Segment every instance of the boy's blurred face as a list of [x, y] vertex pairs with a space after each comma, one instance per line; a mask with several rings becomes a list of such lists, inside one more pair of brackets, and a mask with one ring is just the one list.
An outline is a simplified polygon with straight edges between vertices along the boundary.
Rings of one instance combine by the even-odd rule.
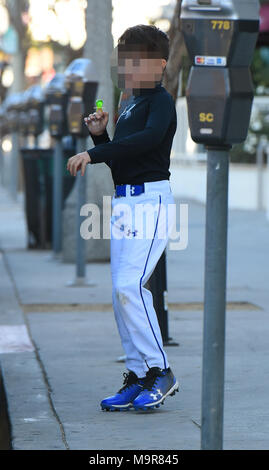
[[[117, 60], [117, 62], [114, 54], [114, 77], [115, 75], [115, 64], [117, 63], [116, 67], [117, 77], [117, 86], [121, 89], [131, 89], [150, 88], [154, 88], [156, 83], [160, 81], [162, 77], [162, 74], [167, 62], [166, 60], [158, 57], [156, 53], [138, 50], [131, 50], [133, 51], [116, 52]], [[110, 62], [113, 68], [113, 58]]]

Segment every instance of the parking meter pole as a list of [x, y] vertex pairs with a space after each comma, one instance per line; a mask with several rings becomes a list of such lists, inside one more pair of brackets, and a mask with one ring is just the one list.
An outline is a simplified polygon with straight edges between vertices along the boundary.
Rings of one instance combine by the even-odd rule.
[[[76, 177], [77, 179], [76, 183], [77, 185], [77, 194], [76, 231], [77, 229], [76, 238], [76, 280], [78, 284], [84, 283], [85, 277], [85, 241], [82, 237], [80, 233], [81, 218], [80, 213], [81, 207], [85, 204], [86, 200], [86, 176], [81, 176], [81, 172], [79, 171]], [[78, 137], [77, 140], [77, 153], [85, 151], [86, 146], [85, 139]]]
[[225, 340], [226, 283], [227, 248], [228, 187], [229, 150], [216, 150], [208, 148], [207, 165], [207, 188], [206, 221], [205, 270], [204, 303], [204, 328], [203, 351], [202, 394], [202, 415], [201, 448], [205, 450], [217, 450], [222, 449], [223, 437], [224, 376]]
[[18, 170], [19, 158], [18, 136], [17, 132], [12, 132], [11, 138], [12, 142], [12, 150], [11, 167], [10, 186], [10, 190], [11, 196], [15, 201], [17, 198], [18, 182], [19, 168]]
[[257, 177], [257, 206], [258, 210], [262, 210], [263, 208], [263, 180], [264, 152], [266, 145], [267, 139], [265, 138], [260, 137], [257, 149], [256, 157]]
[[178, 346], [178, 343], [172, 341], [172, 338], [169, 337], [168, 318], [168, 309], [166, 295], [167, 297], [167, 286], [166, 263], [166, 252], [165, 249], [159, 260], [149, 281], [150, 288], [153, 298], [154, 307], [156, 312], [162, 336], [164, 346]]
[[59, 138], [55, 139], [54, 154], [54, 160], [53, 183], [53, 235], [53, 251], [55, 256], [59, 255], [61, 251], [62, 247], [62, 212], [63, 190], [63, 153], [62, 140]]
[[2, 139], [0, 142], [0, 178], [1, 184], [3, 187], [4, 183], [4, 161], [3, 156], [2, 143]]
[[45, 96], [45, 105], [49, 106], [48, 120], [50, 135], [54, 138], [53, 179], [53, 202], [52, 225], [52, 238], [53, 258], [58, 257], [62, 249], [62, 203], [64, 198], [63, 181], [63, 168], [64, 154], [62, 138], [68, 134], [66, 109], [67, 105], [67, 91], [65, 85], [65, 76], [61, 73], [56, 73], [50, 82], [46, 86], [44, 94]]

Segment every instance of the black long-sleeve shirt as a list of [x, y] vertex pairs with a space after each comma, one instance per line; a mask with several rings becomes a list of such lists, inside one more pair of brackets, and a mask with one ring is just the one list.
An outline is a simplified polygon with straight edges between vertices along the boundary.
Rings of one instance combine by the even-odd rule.
[[115, 128], [114, 136], [111, 142], [106, 129], [100, 137], [90, 134], [96, 147], [87, 150], [91, 158], [91, 164], [105, 162], [111, 169], [114, 186], [121, 184], [140, 184], [146, 182], [170, 179], [170, 155], [173, 139], [177, 125], [177, 118], [175, 106], [172, 96], [167, 91], [160, 82], [154, 88], [146, 89], [139, 89], [127, 107], [120, 115]]

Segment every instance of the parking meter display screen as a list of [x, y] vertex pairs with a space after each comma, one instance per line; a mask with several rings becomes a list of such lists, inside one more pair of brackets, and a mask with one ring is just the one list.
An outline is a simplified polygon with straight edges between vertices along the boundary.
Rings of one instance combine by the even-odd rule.
[[250, 1], [238, 0], [213, 2], [210, 7], [203, 6], [194, 0], [183, 0], [181, 9], [180, 24], [188, 52], [194, 64], [194, 60], [195, 56], [210, 56], [227, 58], [227, 66], [249, 66], [255, 47], [257, 39], [257, 33], [259, 30], [259, 22], [257, 4], [256, 0]]
[[[228, 56], [234, 29], [234, 21], [212, 20], [202, 19], [204, 20], [190, 20], [183, 22], [182, 27], [183, 34], [184, 34], [188, 49], [191, 55], [213, 55]], [[205, 36], [207, 40], [204, 40]]]
[[30, 109], [29, 112], [29, 129], [28, 127], [29, 133], [34, 133], [32, 134], [37, 135], [41, 133], [42, 131], [42, 116], [40, 115], [40, 111], [37, 109]]
[[68, 88], [68, 105], [67, 109], [68, 121], [68, 129], [71, 134], [81, 137], [86, 137], [90, 134], [86, 125], [85, 127], [84, 117], [93, 111], [98, 83], [98, 77], [97, 66], [90, 59], [83, 58], [79, 59], [75, 59], [67, 68], [65, 72], [65, 83]]
[[76, 81], [74, 84], [74, 92], [79, 94], [80, 96], [83, 92], [84, 86], [82, 81]]
[[71, 133], [80, 133], [81, 131], [82, 121], [81, 117], [82, 117], [84, 112], [84, 108], [82, 100], [79, 100], [75, 99], [77, 100], [72, 100], [69, 102], [68, 109], [68, 117], [69, 129]]
[[54, 104], [50, 106], [49, 115], [49, 125], [50, 131], [52, 136], [56, 136], [61, 135], [64, 133], [63, 126], [63, 113], [62, 106], [61, 106], [57, 104]]
[[203, 143], [208, 145], [227, 146], [245, 141], [247, 134], [254, 91], [250, 71], [250, 66], [252, 61], [259, 30], [259, 0], [182, 0], [180, 16], [180, 25], [188, 53], [192, 63], [186, 90], [189, 122], [192, 139], [197, 143]]
[[244, 66], [250, 63], [256, 41], [257, 22], [253, 21], [238, 21], [219, 19], [215, 19], [210, 19], [190, 20], [182, 21], [182, 30], [188, 51], [192, 59], [199, 55], [203, 56], [226, 57], [228, 63]]

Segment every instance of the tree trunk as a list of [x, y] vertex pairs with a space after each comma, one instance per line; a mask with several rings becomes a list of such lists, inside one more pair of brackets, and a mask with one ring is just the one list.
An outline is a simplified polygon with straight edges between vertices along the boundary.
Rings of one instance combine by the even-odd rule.
[[[108, 133], [111, 139], [113, 138], [114, 130], [113, 114], [114, 110], [114, 91], [113, 84], [110, 73], [110, 56], [113, 49], [113, 37], [111, 32], [112, 20], [112, 0], [92, 0], [88, 2], [86, 14], [86, 19], [87, 39], [84, 48], [84, 57], [91, 59], [98, 69], [99, 84], [96, 98], [102, 99], [104, 103], [103, 109], [109, 113], [109, 122], [107, 127]], [[109, 261], [110, 257], [110, 240], [102, 238], [103, 228], [103, 216], [109, 218], [110, 205], [109, 200], [103, 205], [103, 196], [112, 196], [114, 188], [110, 168], [104, 163], [99, 164], [88, 165], [85, 177], [87, 178], [87, 203], [94, 203], [99, 207], [100, 213], [100, 224], [101, 232], [100, 239], [90, 239], [86, 241], [86, 251], [87, 261]], [[75, 235], [76, 189], [75, 187], [70, 194], [65, 204], [64, 215], [63, 258], [64, 261], [73, 262], [75, 259]], [[94, 147], [92, 140], [89, 136], [85, 150]], [[89, 110], [90, 114], [96, 110]]]
[[23, 23], [22, 18], [22, 13], [29, 9], [29, 0], [6, 0], [6, 7], [8, 11], [9, 15], [10, 22], [16, 32], [18, 36], [18, 49], [16, 53], [11, 56], [11, 64], [13, 68], [14, 78], [10, 91], [10, 93], [16, 92], [24, 90], [25, 86], [25, 77], [24, 73], [26, 56], [29, 43], [27, 35], [27, 26]]
[[182, 58], [185, 47], [183, 36], [180, 30], [180, 18], [181, 6], [182, 0], [177, 0], [175, 9], [168, 34], [170, 42], [170, 53], [163, 79], [163, 85], [176, 101], [178, 94], [179, 78], [179, 74], [181, 70], [182, 66]]
[[25, 73], [24, 75], [25, 67], [25, 62], [26, 56], [25, 51], [20, 48], [19, 49], [16, 53], [11, 56], [11, 60], [10, 62], [13, 69], [14, 79], [14, 80], [10, 88], [9, 94], [16, 93], [14, 92], [19, 92], [25, 89]]

